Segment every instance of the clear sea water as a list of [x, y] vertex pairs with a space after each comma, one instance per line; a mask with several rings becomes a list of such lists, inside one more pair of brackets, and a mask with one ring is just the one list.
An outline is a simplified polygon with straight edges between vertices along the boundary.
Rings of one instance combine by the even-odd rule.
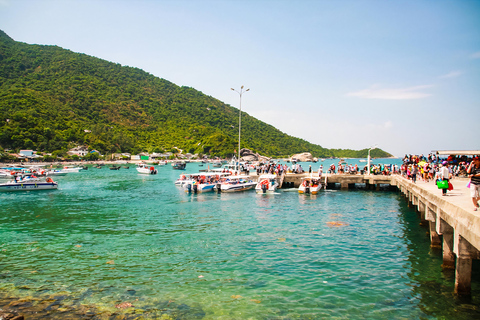
[[[282, 190], [272, 195], [258, 195], [253, 192], [222, 194], [211, 193], [188, 195], [172, 184], [180, 173], [169, 166], [159, 167], [157, 175], [141, 175], [132, 167], [118, 171], [93, 168], [54, 179], [59, 182], [59, 190], [0, 194], [0, 299], [11, 297], [56, 301], [62, 309], [51, 307], [52, 315], [81, 304], [94, 307], [98, 316], [123, 313], [132, 318], [177, 319], [480, 319], [480, 281], [476, 260], [474, 266], [471, 298], [461, 299], [454, 295], [454, 271], [442, 271], [441, 251], [431, 249], [427, 229], [421, 226], [418, 216], [398, 191], [326, 190], [315, 196], [299, 195], [296, 191]], [[191, 162], [185, 172], [195, 172], [203, 168]], [[131, 303], [134, 307], [119, 310], [114, 306], [123, 302]], [[319, 164], [311, 164], [315, 171]]]

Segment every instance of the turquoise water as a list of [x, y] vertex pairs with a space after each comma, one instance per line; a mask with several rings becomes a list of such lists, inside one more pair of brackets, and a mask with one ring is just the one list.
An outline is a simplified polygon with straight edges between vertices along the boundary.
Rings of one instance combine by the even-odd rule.
[[[258, 195], [253, 192], [223, 194], [209, 193], [189, 196], [172, 184], [180, 173], [168, 166], [158, 168], [158, 175], [139, 175], [133, 167], [117, 171], [95, 168], [57, 178], [59, 189], [54, 191], [11, 193], [0, 194], [0, 290], [5, 297], [63, 297], [59, 303], [66, 309], [79, 304], [95, 306], [101, 312], [125, 312], [134, 318], [141, 313], [146, 318], [211, 319], [316, 319], [327, 318], [350, 319], [404, 319], [421, 318], [470, 319], [479, 317], [479, 280], [474, 275], [471, 300], [459, 300], [453, 295], [454, 273], [441, 271], [441, 253], [430, 249], [427, 230], [419, 225], [419, 218], [398, 192], [352, 191], [326, 190], [315, 196], [304, 196], [295, 192], [282, 190], [273, 195]], [[124, 301], [135, 306], [122, 311], [114, 306]], [[195, 172], [202, 168], [192, 163], [187, 165], [187, 172]]]

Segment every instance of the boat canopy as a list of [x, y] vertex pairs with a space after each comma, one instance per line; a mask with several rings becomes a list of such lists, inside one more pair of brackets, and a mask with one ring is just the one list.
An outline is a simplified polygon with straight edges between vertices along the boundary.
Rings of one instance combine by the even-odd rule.
[[435, 151], [432, 152], [434, 152], [438, 155], [465, 155], [469, 156], [480, 155], [480, 150], [439, 150]]
[[184, 174], [186, 176], [210, 176], [225, 175], [225, 176], [230, 174], [231, 173], [214, 172], [202, 172], [200, 173]]
[[249, 179], [250, 177], [251, 176], [243, 175], [236, 175], [234, 176], [228, 176], [227, 178], [231, 180], [238, 179]]
[[274, 174], [262, 174], [264, 175], [260, 175], [259, 178], [260, 179], [268, 179], [277, 178], [278, 176]]

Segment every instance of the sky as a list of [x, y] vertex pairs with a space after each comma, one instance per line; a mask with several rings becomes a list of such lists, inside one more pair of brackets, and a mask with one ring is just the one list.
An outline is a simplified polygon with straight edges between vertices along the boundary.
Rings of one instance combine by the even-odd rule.
[[208, 0], [0, 0], [0, 28], [16, 41], [32, 44], [54, 45], [124, 65], [136, 67], [181, 86], [191, 87], [239, 109], [240, 95], [230, 89], [251, 89], [242, 95], [241, 110], [292, 136], [298, 137], [326, 148], [363, 149], [376, 146], [398, 157], [408, 154], [427, 154], [433, 150], [480, 150], [480, 1], [468, 0], [441, 1], [321, 0]]

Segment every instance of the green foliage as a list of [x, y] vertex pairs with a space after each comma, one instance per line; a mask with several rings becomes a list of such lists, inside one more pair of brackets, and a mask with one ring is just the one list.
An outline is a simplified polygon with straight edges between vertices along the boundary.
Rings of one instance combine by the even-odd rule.
[[[238, 110], [214, 98], [188, 87], [180, 87], [164, 79], [158, 78], [137, 68], [128, 67], [53, 46], [33, 45], [16, 42], [0, 30], [0, 146], [16, 150], [26, 148], [46, 152], [69, 149], [77, 145], [86, 145], [103, 153], [138, 153], [142, 151], [169, 150], [176, 153], [176, 147], [190, 153], [203, 153], [212, 156], [229, 156], [238, 146]], [[282, 157], [306, 151], [317, 157], [348, 157], [352, 155], [365, 158], [368, 150], [330, 150], [298, 138], [292, 137], [265, 123], [242, 112], [242, 147], [251, 149], [263, 155], [274, 157]], [[390, 156], [386, 152], [375, 150], [377, 156]]]

